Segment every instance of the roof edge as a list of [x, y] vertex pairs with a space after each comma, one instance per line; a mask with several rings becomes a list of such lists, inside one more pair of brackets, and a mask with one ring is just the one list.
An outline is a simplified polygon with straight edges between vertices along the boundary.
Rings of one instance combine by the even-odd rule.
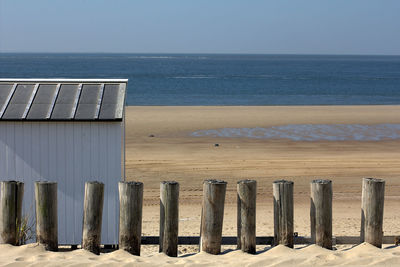
[[21, 119], [13, 118], [15, 119], [3, 118], [1, 120], [0, 118], [0, 123], [3, 122], [50, 122], [48, 123], [57, 122], [73, 123], [80, 122], [97, 122], [101, 123], [108, 122], [122, 122], [123, 120], [122, 118], [108, 119]]
[[66, 83], [80, 83], [93, 82], [100, 83], [98, 82], [105, 83], [127, 83], [129, 79], [72, 79], [60, 78], [61, 79], [54, 78], [48, 78], [50, 79], [42, 78], [38, 79], [32, 78], [0, 78], [0, 82], [11, 82], [15, 83], [22, 82], [26, 82], [45, 83], [49, 82]]

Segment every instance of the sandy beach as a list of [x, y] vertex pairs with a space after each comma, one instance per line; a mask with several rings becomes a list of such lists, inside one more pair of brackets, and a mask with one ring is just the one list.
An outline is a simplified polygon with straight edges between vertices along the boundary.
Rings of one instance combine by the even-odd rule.
[[[400, 235], [400, 192], [400, 140], [364, 141], [293, 141], [285, 139], [262, 139], [207, 137], [194, 137], [189, 134], [199, 130], [226, 128], [265, 127], [296, 124], [360, 124], [364, 125], [387, 124], [400, 124], [400, 106], [279, 106], [275, 107], [239, 106], [216, 107], [212, 106], [170, 107], [131, 106], [126, 108], [126, 172], [127, 180], [143, 181], [144, 188], [143, 235], [158, 235], [159, 223], [159, 182], [165, 180], [177, 180], [180, 184], [180, 214], [179, 235], [199, 235], [202, 191], [202, 180], [213, 178], [228, 181], [224, 219], [223, 236], [236, 235], [236, 181], [243, 179], [256, 179], [258, 183], [257, 204], [257, 236], [273, 236], [272, 182], [278, 179], [288, 179], [294, 181], [294, 196], [295, 202], [294, 231], [303, 236], [310, 236], [309, 208], [310, 204], [310, 181], [317, 178], [333, 180], [333, 236], [358, 236], [360, 229], [361, 183], [366, 176], [386, 179], [384, 222], [384, 235]], [[400, 248], [386, 245], [384, 249], [378, 249], [367, 244], [351, 245], [342, 245], [332, 252], [315, 246], [296, 246], [295, 250], [279, 246], [272, 249], [268, 246], [257, 246], [258, 255], [246, 255], [230, 246], [223, 246], [223, 255], [213, 256], [197, 252], [197, 246], [179, 246], [180, 256], [175, 259], [159, 254], [157, 246], [142, 246], [142, 257], [136, 257], [119, 250], [97, 256], [81, 250], [55, 253], [47, 252], [40, 246], [29, 245], [18, 247], [2, 245], [0, 251], [0, 265], [10, 264], [16, 266], [36, 265], [91, 266], [127, 266], [132, 264], [139, 266], [167, 265], [192, 266], [226, 265], [235, 266], [296, 266], [335, 265], [358, 266], [372, 265], [400, 266]]]
[[301, 236], [309, 236], [309, 213], [310, 181], [317, 178], [332, 179], [334, 198], [333, 207], [333, 235], [359, 235], [361, 187], [362, 178], [369, 177], [385, 178], [386, 182], [384, 222], [384, 235], [398, 235], [397, 222], [400, 218], [400, 209], [397, 204], [400, 199], [398, 191], [400, 184], [400, 140], [374, 141], [300, 141], [236, 138], [191, 137], [190, 133], [197, 130], [230, 127], [263, 127], [292, 124], [365, 124], [400, 123], [400, 106], [283, 106], [279, 107], [127, 107], [127, 166], [127, 180], [138, 180], [144, 182], [145, 191], [143, 231], [144, 235], [158, 235], [159, 193], [159, 182], [163, 180], [175, 180], [181, 183], [180, 208], [180, 235], [199, 235], [202, 188], [202, 180], [212, 178], [222, 179], [228, 182], [223, 235], [236, 235], [236, 182], [241, 179], [256, 179], [258, 183], [257, 208], [257, 235], [273, 235], [272, 200], [272, 181], [283, 178], [293, 180], [295, 184], [294, 194], [295, 202], [295, 229]]

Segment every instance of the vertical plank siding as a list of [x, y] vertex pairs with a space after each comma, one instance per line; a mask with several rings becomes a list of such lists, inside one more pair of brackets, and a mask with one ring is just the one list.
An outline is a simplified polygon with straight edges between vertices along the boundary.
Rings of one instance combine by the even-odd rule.
[[[73, 192], [75, 183], [74, 178], [74, 172], [75, 174], [74, 165], [74, 136], [73, 127], [67, 127], [62, 123], [63, 127], [63, 131], [65, 132], [65, 173], [65, 177], [73, 177], [69, 179], [70, 180], [65, 181], [65, 185], [64, 187], [66, 192]], [[62, 203], [59, 204], [60, 208], [64, 206], [64, 214], [68, 214], [68, 216], [64, 216], [65, 218], [65, 225], [74, 225], [75, 221], [74, 211], [75, 207], [74, 200], [74, 194], [63, 194], [65, 197], [65, 202], [63, 206]], [[80, 235], [76, 236], [74, 231], [70, 237], [74, 240], [79, 240]], [[67, 230], [62, 230], [65, 232]], [[59, 240], [64, 240], [63, 238]]]
[[7, 168], [5, 177], [16, 177], [16, 170], [15, 166], [16, 156], [15, 158], [16, 153], [12, 150], [15, 150], [15, 131], [14, 133], [15, 127], [15, 123], [11, 123], [13, 124], [7, 124], [6, 127], [6, 139], [7, 137], [5, 156], [6, 154], [6, 168]]
[[[59, 154], [55, 153], [55, 165], [52, 169], [51, 176], [54, 177], [58, 176], [60, 180], [57, 187], [66, 188], [67, 182], [66, 168], [67, 162], [66, 156], [67, 152], [64, 152]], [[64, 124], [58, 122], [53, 124], [56, 130], [54, 144], [56, 147], [56, 151], [61, 151], [62, 149], [66, 149], [66, 139], [64, 127]], [[66, 218], [62, 218], [62, 216], [57, 216], [59, 217], [58, 222], [58, 238], [65, 241], [67, 234], [65, 230], [66, 225]], [[65, 205], [66, 201], [66, 194], [62, 194], [58, 196], [59, 202], [58, 213], [63, 212], [61, 213], [67, 214]]]
[[30, 218], [34, 218], [34, 181], [54, 181], [58, 182], [58, 215], [59, 227], [58, 232], [60, 244], [80, 244], [82, 236], [82, 224], [84, 187], [85, 181], [96, 180], [105, 183], [103, 220], [102, 231], [102, 244], [116, 244], [118, 240], [118, 204], [117, 181], [121, 180], [121, 141], [122, 122], [21, 122], [3, 121], [0, 125], [0, 179], [5, 180], [18, 180], [25, 183], [24, 206], [23, 213]]

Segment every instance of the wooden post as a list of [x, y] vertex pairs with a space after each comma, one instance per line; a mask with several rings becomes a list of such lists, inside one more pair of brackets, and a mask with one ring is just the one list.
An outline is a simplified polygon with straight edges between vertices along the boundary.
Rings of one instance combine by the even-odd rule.
[[17, 216], [16, 220], [17, 236], [17, 245], [25, 244], [26, 242], [26, 237], [22, 232], [21, 226], [22, 222], [22, 213], [24, 190], [24, 183], [22, 182], [17, 181]]
[[362, 184], [362, 196], [361, 219], [361, 223], [360, 242], [367, 242], [379, 248], [383, 247], [382, 246], [383, 230], [383, 221], [384, 199], [385, 181], [381, 179], [369, 178], [364, 178]]
[[294, 246], [293, 215], [294, 210], [293, 207], [293, 182], [285, 180], [278, 180], [273, 182], [274, 215], [274, 245], [282, 244], [291, 248]]
[[58, 226], [57, 203], [57, 182], [39, 181], [35, 183], [36, 217], [36, 238], [38, 243], [44, 245], [46, 250], [54, 251], [58, 251]]
[[179, 213], [179, 183], [174, 181], [163, 181], [160, 185], [160, 231], [159, 248], [159, 252], [162, 252], [169, 256], [173, 257], [177, 257], [178, 251], [178, 235]]
[[212, 254], [219, 254], [221, 250], [222, 228], [223, 224], [224, 206], [227, 182], [219, 180], [205, 180], [203, 184], [203, 192], [202, 213], [201, 218], [200, 241], [200, 250]]
[[82, 248], [91, 252], [98, 255], [100, 254], [101, 235], [102, 219], [104, 196], [104, 184], [96, 181], [86, 182], [85, 185], [84, 206], [83, 217], [83, 229], [82, 244]]
[[255, 254], [256, 250], [256, 205], [257, 183], [255, 180], [242, 180], [237, 183], [237, 248], [243, 251], [248, 253]]
[[12, 181], [2, 181], [0, 187], [1, 187], [0, 204], [0, 244], [6, 244], [17, 245], [19, 242], [19, 232], [21, 224], [22, 210], [22, 205], [24, 189], [24, 185], [22, 182]]
[[311, 183], [311, 206], [310, 210], [311, 228], [311, 238], [312, 242], [320, 246], [328, 249], [332, 249], [332, 184], [331, 180], [313, 180]]
[[119, 249], [122, 249], [134, 255], [140, 256], [141, 243], [142, 221], [143, 190], [143, 183], [139, 182], [119, 182], [119, 199], [120, 203], [119, 218]]

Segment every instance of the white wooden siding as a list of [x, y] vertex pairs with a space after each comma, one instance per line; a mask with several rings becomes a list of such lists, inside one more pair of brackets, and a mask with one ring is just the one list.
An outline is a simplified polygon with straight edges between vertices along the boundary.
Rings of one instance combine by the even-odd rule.
[[102, 244], [118, 244], [118, 183], [121, 179], [121, 140], [122, 122], [11, 122], [1, 121], [0, 126], [0, 180], [17, 180], [25, 182], [24, 207], [24, 213], [34, 219], [34, 182], [40, 180], [58, 181], [58, 227], [60, 244], [81, 244], [84, 186], [85, 181], [97, 180], [105, 183], [105, 190], [103, 214], [102, 239]]

